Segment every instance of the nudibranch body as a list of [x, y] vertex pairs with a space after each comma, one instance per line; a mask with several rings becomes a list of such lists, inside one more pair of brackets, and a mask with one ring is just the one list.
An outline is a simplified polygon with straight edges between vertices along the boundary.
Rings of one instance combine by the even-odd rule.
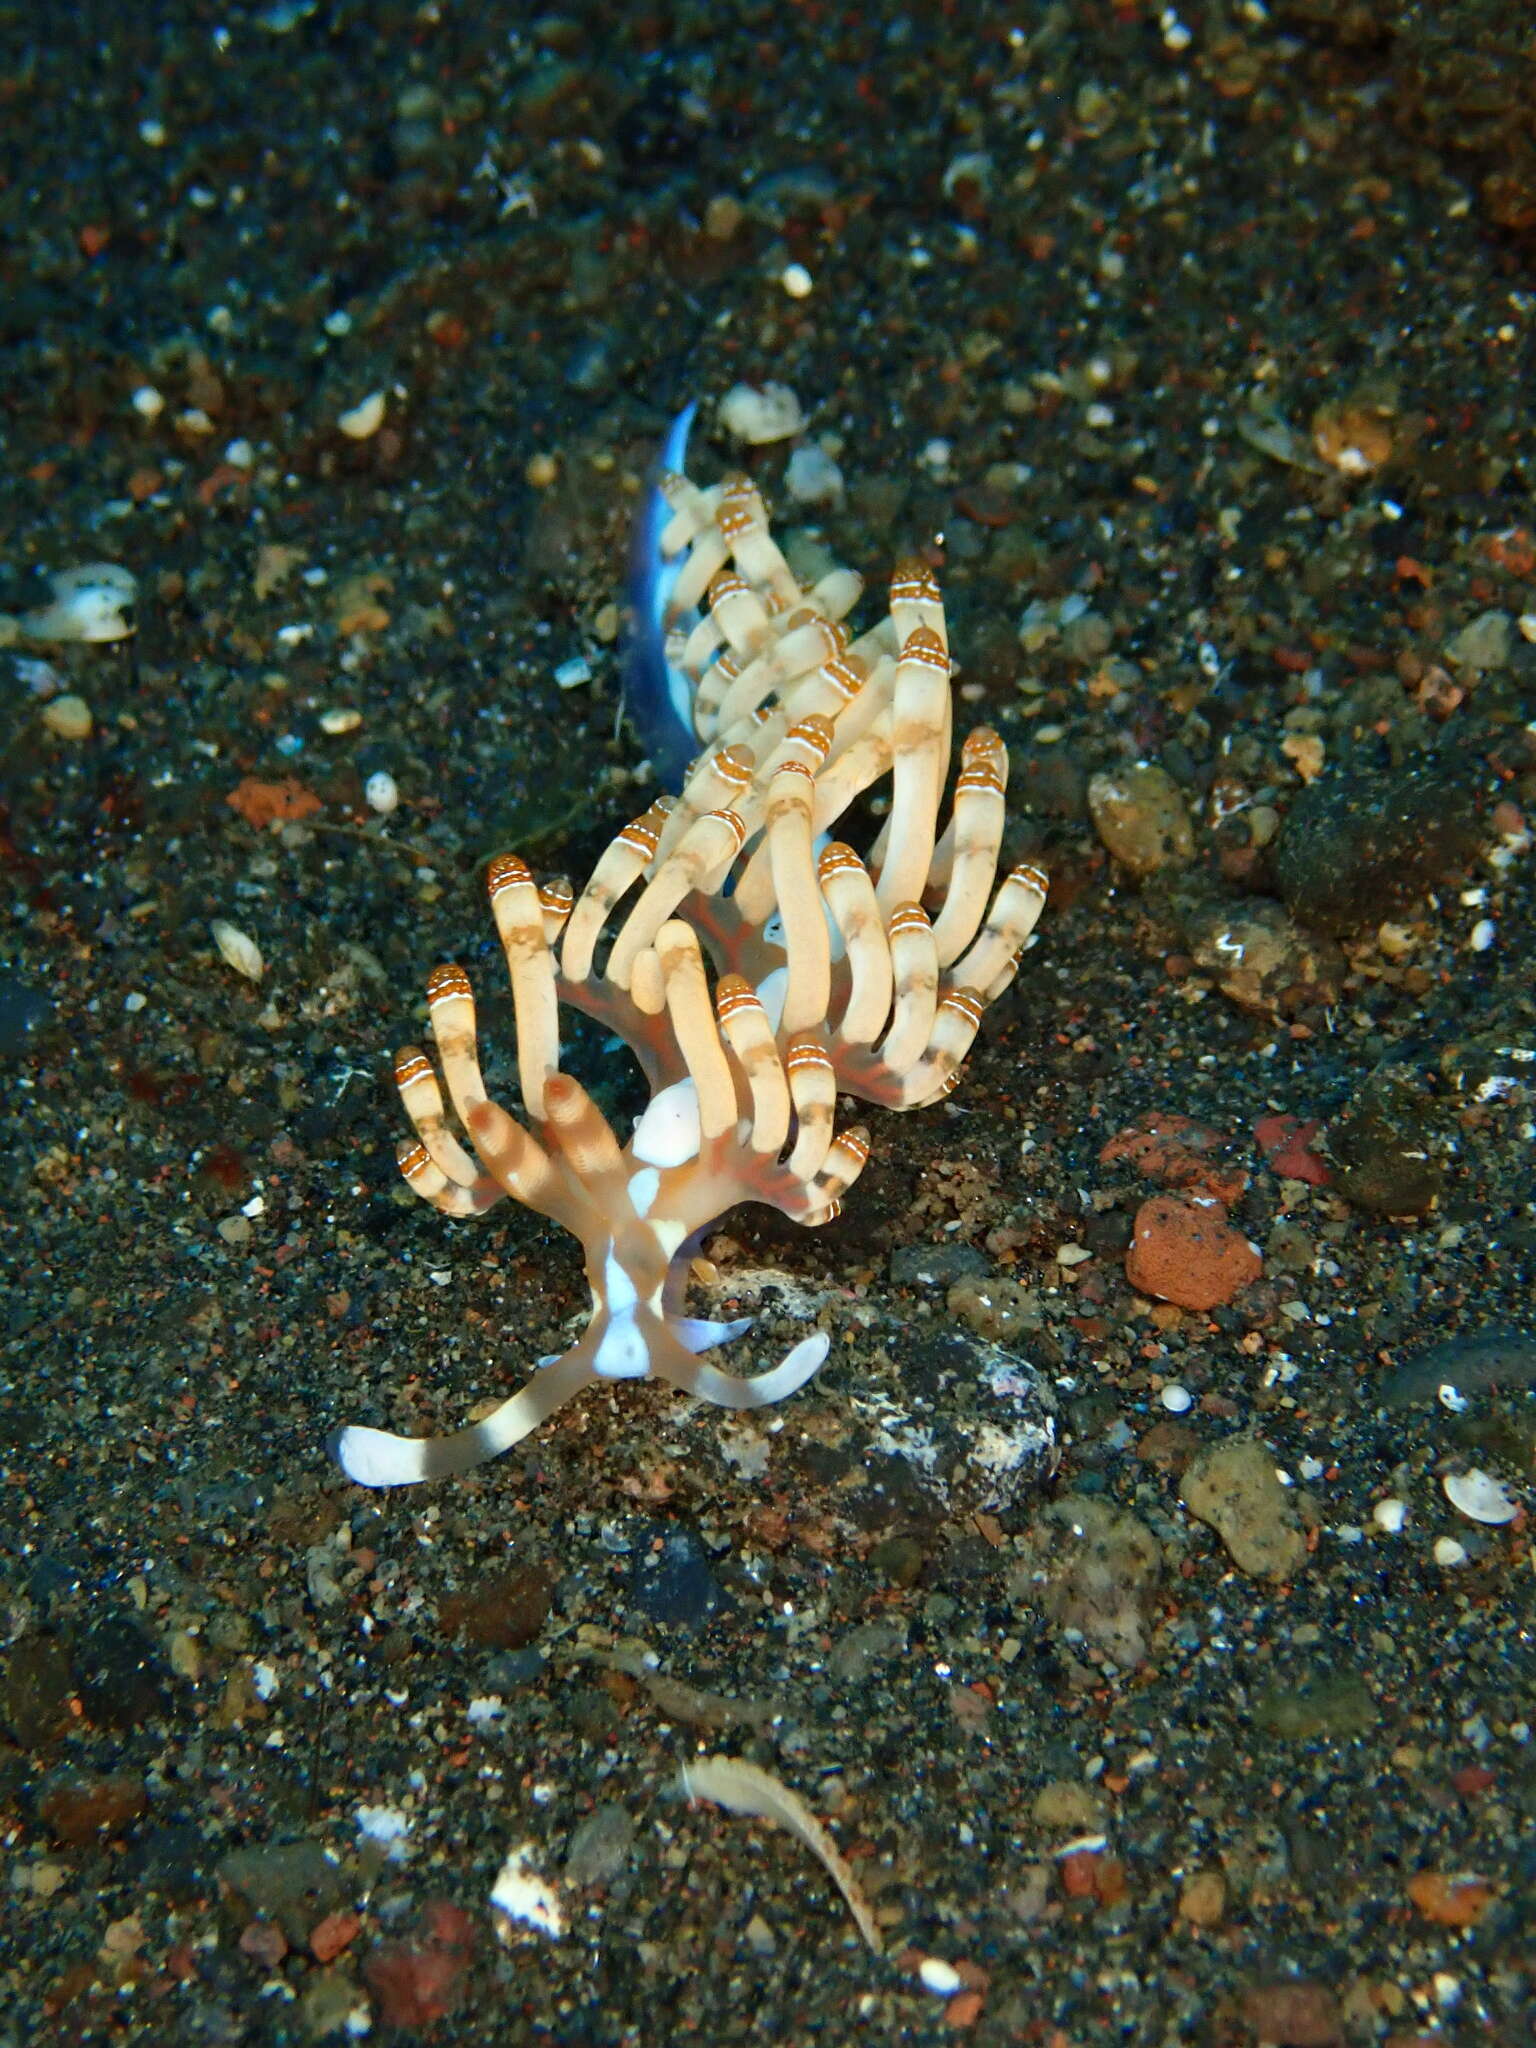
[[[689, 1264], [701, 1231], [739, 1203], [762, 1202], [809, 1226], [834, 1217], [869, 1155], [865, 1130], [835, 1128], [839, 1093], [904, 1110], [942, 1099], [954, 1085], [985, 1008], [1008, 986], [1045, 900], [1045, 875], [1026, 863], [995, 886], [1004, 822], [1007, 750], [985, 727], [966, 738], [946, 829], [939, 823], [951, 752], [950, 662], [942, 599], [926, 565], [898, 564], [885, 617], [857, 639], [844, 623], [863, 586], [841, 568], [802, 590], [770, 535], [761, 497], [743, 477], [701, 490], [674, 468], [660, 482], [655, 655], [691, 687], [687, 706], [668, 688], [669, 710], [692, 721], [691, 764], [676, 796], [661, 797], [613, 840], [578, 898], [563, 881], [540, 886], [514, 855], [492, 863], [489, 894], [511, 981], [525, 1127], [487, 1097], [477, 1056], [474, 996], [460, 967], [439, 967], [429, 980], [429, 1018], [442, 1076], [416, 1047], [399, 1054], [395, 1078], [417, 1137], [401, 1146], [400, 1167], [416, 1191], [452, 1217], [478, 1216], [507, 1194], [565, 1227], [582, 1243], [593, 1314], [581, 1341], [481, 1421], [442, 1438], [413, 1439], [358, 1425], [338, 1432], [333, 1449], [350, 1478], [385, 1487], [466, 1471], [515, 1444], [592, 1381], [656, 1376], [723, 1407], [751, 1408], [782, 1400], [819, 1369], [830, 1339], [819, 1330], [758, 1376], [734, 1377], [698, 1357], [752, 1326], [694, 1320], [683, 1311]], [[559, 1005], [583, 1010], [630, 1046], [653, 1089], [650, 1104], [623, 1145], [579, 1082], [560, 1071]], [[827, 835], [862, 794], [889, 780], [889, 814], [866, 860]]]

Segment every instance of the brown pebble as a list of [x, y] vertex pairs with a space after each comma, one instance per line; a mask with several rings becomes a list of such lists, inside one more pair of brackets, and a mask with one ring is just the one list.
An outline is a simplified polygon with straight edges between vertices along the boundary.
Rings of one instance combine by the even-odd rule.
[[1212, 1869], [1194, 1871], [1184, 1881], [1178, 1901], [1178, 1916], [1193, 1926], [1205, 1928], [1217, 1926], [1224, 1916], [1226, 1901], [1226, 1884], [1222, 1872]]
[[1244, 2017], [1259, 2041], [1273, 2048], [1331, 2048], [1343, 2039], [1341, 2018], [1335, 1994], [1324, 1984], [1299, 1980], [1254, 1988], [1243, 1994], [1242, 2006]]
[[351, 1944], [360, 1930], [363, 1922], [358, 1914], [349, 1910], [328, 1913], [311, 1931], [309, 1941], [311, 1953], [322, 1963], [331, 1961]]
[[262, 1920], [252, 1920], [243, 1930], [238, 1941], [240, 1951], [270, 1970], [277, 1969], [288, 1953], [288, 1944], [280, 1928], [271, 1922]]
[[142, 1781], [128, 1773], [96, 1778], [82, 1778], [57, 1785], [39, 1800], [39, 1813], [59, 1842], [78, 1847], [121, 1834], [148, 1810], [148, 1800]]
[[1143, 1202], [1136, 1215], [1132, 1245], [1126, 1259], [1126, 1277], [1136, 1291], [1190, 1310], [1204, 1311], [1226, 1302], [1262, 1275], [1262, 1261], [1242, 1233], [1227, 1222], [1217, 1209], [1162, 1194]]
[[1483, 1878], [1465, 1874], [1450, 1876], [1431, 1870], [1421, 1870], [1408, 1880], [1407, 1889], [1410, 1899], [1423, 1917], [1439, 1925], [1460, 1928], [1476, 1926], [1495, 1897], [1492, 1885]]
[[547, 1575], [537, 1566], [479, 1579], [463, 1591], [445, 1596], [439, 1605], [439, 1621], [444, 1634], [482, 1649], [509, 1650], [525, 1647], [539, 1636], [549, 1612], [552, 1589]]

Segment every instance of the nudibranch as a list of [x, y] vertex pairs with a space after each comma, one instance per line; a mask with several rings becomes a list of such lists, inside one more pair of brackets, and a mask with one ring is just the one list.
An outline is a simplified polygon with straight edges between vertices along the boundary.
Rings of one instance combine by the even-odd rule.
[[[979, 727], [963, 743], [946, 825], [940, 823], [951, 760], [951, 664], [940, 588], [924, 562], [898, 563], [884, 616], [857, 638], [846, 623], [863, 584], [841, 567], [803, 589], [773, 539], [761, 495], [744, 476], [702, 489], [674, 467], [661, 477], [653, 530], [661, 666], [652, 678], [691, 725], [693, 760], [676, 795], [661, 796], [613, 840], [578, 897], [563, 880], [539, 884], [519, 858], [503, 855], [489, 870], [490, 903], [512, 986], [523, 1123], [488, 1097], [479, 1066], [474, 993], [460, 966], [437, 967], [427, 985], [436, 1065], [415, 1046], [397, 1056], [396, 1082], [416, 1136], [400, 1146], [400, 1168], [416, 1192], [451, 1217], [478, 1217], [506, 1195], [562, 1225], [581, 1242], [593, 1311], [582, 1339], [481, 1420], [444, 1437], [418, 1439], [351, 1425], [332, 1440], [341, 1467], [356, 1483], [385, 1488], [464, 1472], [507, 1450], [591, 1383], [655, 1376], [725, 1408], [758, 1408], [789, 1396], [820, 1368], [831, 1340], [818, 1330], [757, 1376], [732, 1376], [699, 1356], [752, 1327], [693, 1319], [684, 1312], [689, 1265], [701, 1232], [739, 1203], [762, 1202], [810, 1227], [834, 1217], [869, 1156], [866, 1130], [836, 1127], [840, 1094], [903, 1111], [941, 1100], [954, 1086], [985, 1009], [1009, 986], [1045, 901], [1045, 874], [1024, 863], [998, 883], [1008, 754], [997, 733]], [[629, 1045], [652, 1090], [649, 1104], [623, 1143], [577, 1079], [560, 1071], [560, 1006], [584, 1012]], [[866, 857], [829, 835], [859, 797], [888, 782], [888, 814]], [[681, 674], [691, 694], [685, 705], [665, 679]]]

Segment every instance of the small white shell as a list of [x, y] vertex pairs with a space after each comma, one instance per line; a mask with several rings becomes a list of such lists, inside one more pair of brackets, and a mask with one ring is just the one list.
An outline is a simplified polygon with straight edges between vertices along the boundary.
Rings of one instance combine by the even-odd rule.
[[1442, 1480], [1443, 1491], [1453, 1506], [1470, 1520], [1487, 1525], [1502, 1525], [1513, 1521], [1520, 1512], [1520, 1505], [1498, 1478], [1480, 1469], [1475, 1468], [1464, 1472], [1446, 1474]]
[[399, 787], [389, 771], [379, 770], [368, 776], [364, 786], [365, 801], [376, 814], [383, 816], [390, 815], [399, 806]]
[[236, 972], [252, 982], [260, 982], [264, 973], [264, 959], [255, 941], [227, 920], [217, 919], [210, 922], [210, 933], [223, 960]]
[[342, 434], [351, 439], [361, 441], [372, 437], [383, 424], [386, 410], [386, 394], [381, 390], [375, 390], [337, 418], [337, 425]]
[[796, 394], [787, 386], [771, 382], [759, 387], [741, 383], [732, 387], [720, 401], [718, 416], [721, 427], [737, 439], [752, 445], [761, 445], [791, 438], [802, 430], [805, 415]]

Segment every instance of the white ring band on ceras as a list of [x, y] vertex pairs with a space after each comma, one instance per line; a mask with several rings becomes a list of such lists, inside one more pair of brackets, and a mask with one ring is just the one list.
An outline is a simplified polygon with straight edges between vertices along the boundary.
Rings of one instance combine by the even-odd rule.
[[[673, 473], [660, 479], [659, 542], [671, 603], [652, 623], [688, 682], [699, 755], [677, 798], [661, 798], [617, 835], [579, 895], [559, 880], [540, 887], [515, 855], [492, 863], [488, 890], [511, 981], [525, 1127], [486, 1095], [476, 1052], [475, 1000], [462, 968], [439, 966], [427, 984], [437, 1066], [415, 1046], [398, 1055], [395, 1078], [416, 1138], [400, 1146], [400, 1168], [416, 1192], [452, 1217], [478, 1217], [506, 1194], [571, 1231], [582, 1246], [593, 1309], [583, 1338], [477, 1424], [425, 1440], [354, 1425], [335, 1434], [333, 1452], [354, 1482], [382, 1488], [465, 1472], [519, 1442], [593, 1381], [656, 1377], [725, 1408], [760, 1408], [795, 1393], [825, 1361], [831, 1338], [819, 1329], [755, 1377], [727, 1374], [696, 1354], [745, 1334], [752, 1319], [715, 1323], [684, 1314], [689, 1263], [700, 1233], [738, 1203], [762, 1202], [811, 1227], [835, 1216], [869, 1156], [867, 1132], [835, 1127], [839, 1093], [904, 1110], [941, 1100], [954, 1086], [985, 1009], [1008, 987], [1046, 899], [1045, 873], [1025, 863], [997, 883], [1008, 765], [1003, 741], [983, 727], [965, 739], [947, 827], [939, 822], [951, 761], [950, 659], [940, 588], [921, 560], [896, 565], [886, 615], [856, 638], [844, 624], [862, 581], [843, 569], [802, 590], [772, 538], [759, 492], [741, 477], [704, 489]], [[652, 1087], [651, 1103], [623, 1144], [578, 1081], [560, 1071], [560, 1005], [583, 1011], [629, 1044]], [[889, 781], [889, 817], [865, 857], [826, 836], [865, 791]]]

